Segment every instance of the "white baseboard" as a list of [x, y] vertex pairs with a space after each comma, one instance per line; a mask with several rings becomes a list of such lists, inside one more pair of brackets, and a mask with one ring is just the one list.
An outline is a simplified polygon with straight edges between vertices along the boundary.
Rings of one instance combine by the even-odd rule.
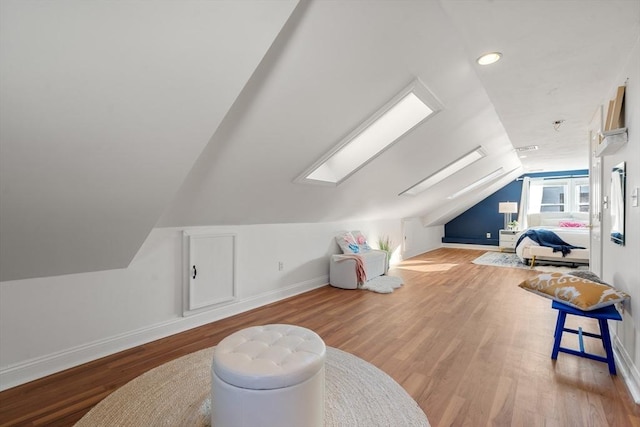
[[179, 317], [157, 324], [72, 348], [32, 359], [0, 369], [0, 391], [8, 389], [109, 355], [228, 317], [327, 285], [329, 280], [328, 276], [323, 276], [286, 287], [236, 301], [187, 317]]
[[498, 246], [490, 245], [465, 244], [455, 243], [442, 243], [442, 247], [448, 248], [467, 249], [479, 250], [496, 251], [500, 251], [500, 248]]
[[632, 398], [636, 404], [640, 404], [640, 373], [622, 344], [617, 335], [612, 334], [613, 342], [614, 358], [616, 359], [618, 371], [622, 376], [625, 383], [630, 393]]

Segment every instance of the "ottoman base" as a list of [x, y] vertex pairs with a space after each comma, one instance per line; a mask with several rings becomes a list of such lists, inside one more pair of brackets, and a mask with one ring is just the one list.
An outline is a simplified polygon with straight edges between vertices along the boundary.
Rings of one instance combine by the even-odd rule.
[[324, 405], [317, 402], [325, 402], [325, 370], [323, 366], [315, 375], [303, 382], [292, 386], [276, 389], [256, 390], [237, 387], [229, 384], [220, 379], [214, 372], [212, 376], [212, 412], [211, 417], [213, 426], [230, 427], [286, 427], [315, 426], [320, 427], [324, 426]]

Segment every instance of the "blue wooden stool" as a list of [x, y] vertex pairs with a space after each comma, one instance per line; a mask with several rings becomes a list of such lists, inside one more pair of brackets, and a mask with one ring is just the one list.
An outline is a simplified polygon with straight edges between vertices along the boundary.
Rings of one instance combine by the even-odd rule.
[[[558, 352], [562, 352], [603, 362], [608, 364], [610, 374], [616, 375], [616, 370], [607, 319], [621, 321], [622, 317], [613, 305], [590, 311], [583, 311], [553, 300], [552, 308], [559, 311], [554, 335], [555, 339], [551, 358], [556, 361]], [[600, 335], [587, 332], [583, 332], [581, 327], [577, 330], [564, 327], [567, 314], [592, 318], [597, 319], [600, 327]], [[584, 352], [583, 336], [601, 339], [606, 353], [606, 357]], [[560, 346], [563, 332], [567, 332], [577, 334], [579, 339], [579, 351]]]

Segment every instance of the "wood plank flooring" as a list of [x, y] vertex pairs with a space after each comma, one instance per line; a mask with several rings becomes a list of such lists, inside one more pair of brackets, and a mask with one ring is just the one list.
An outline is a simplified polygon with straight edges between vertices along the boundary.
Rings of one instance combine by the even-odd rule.
[[[273, 323], [297, 324], [316, 331], [329, 345], [357, 355], [384, 370], [405, 388], [424, 410], [433, 426], [640, 426], [640, 410], [632, 401], [621, 378], [609, 375], [606, 364], [561, 353], [555, 363], [550, 360], [556, 314], [550, 307], [550, 301], [520, 289], [515, 285], [536, 273], [528, 270], [474, 265], [471, 261], [484, 252], [475, 250], [439, 249], [406, 261], [390, 271], [391, 275], [402, 276], [406, 285], [390, 294], [326, 287], [107, 357], [0, 393], [0, 426], [29, 425], [70, 426], [108, 394], [149, 369], [191, 352], [215, 345], [230, 333], [248, 326]], [[586, 340], [587, 350], [603, 354], [601, 345], [595, 340]], [[595, 323], [587, 323], [582, 319], [584, 330], [597, 331]]]

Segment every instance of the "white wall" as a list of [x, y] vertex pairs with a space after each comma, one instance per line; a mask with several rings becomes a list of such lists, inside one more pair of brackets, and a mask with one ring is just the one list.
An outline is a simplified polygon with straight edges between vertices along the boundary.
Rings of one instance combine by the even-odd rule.
[[[339, 251], [334, 239], [337, 231], [358, 229], [368, 236], [372, 246], [377, 246], [377, 236], [388, 235], [394, 242], [401, 242], [401, 220], [368, 221], [331, 223], [193, 227], [187, 229], [237, 234], [237, 282], [238, 298], [236, 302], [187, 318], [182, 317], [182, 228], [157, 228], [152, 231], [128, 268], [116, 270], [0, 282], [0, 388], [4, 389], [112, 353], [197, 326], [323, 285], [328, 283], [328, 256]], [[284, 262], [284, 271], [278, 271], [278, 262]]]
[[421, 218], [406, 218], [402, 220], [403, 228], [404, 247], [402, 250], [402, 258], [406, 259], [442, 246], [442, 238], [444, 235], [444, 225], [424, 227]]
[[0, 192], [2, 199], [0, 206], [0, 280], [12, 280], [113, 269], [127, 266], [184, 180], [192, 166], [267, 53], [298, 4], [295, 0], [269, 2], [259, 1], [123, 2], [62, 0], [52, 2], [3, 0], [0, 4]]
[[622, 322], [614, 322], [617, 348], [619, 354], [625, 363], [628, 372], [623, 372], [637, 402], [640, 397], [640, 374], [638, 370], [640, 363], [640, 273], [638, 265], [640, 250], [640, 207], [631, 207], [631, 194], [634, 188], [640, 187], [640, 43], [637, 43], [631, 54], [627, 65], [616, 82], [612, 86], [612, 91], [609, 95], [613, 99], [616, 87], [623, 84], [628, 77], [625, 96], [625, 125], [628, 129], [628, 143], [615, 153], [603, 158], [603, 194], [610, 198], [610, 172], [612, 167], [623, 161], [626, 161], [626, 193], [625, 246], [614, 245], [606, 236], [610, 228], [611, 222], [609, 209], [603, 209], [603, 279], [631, 295], [630, 301], [626, 303]]

